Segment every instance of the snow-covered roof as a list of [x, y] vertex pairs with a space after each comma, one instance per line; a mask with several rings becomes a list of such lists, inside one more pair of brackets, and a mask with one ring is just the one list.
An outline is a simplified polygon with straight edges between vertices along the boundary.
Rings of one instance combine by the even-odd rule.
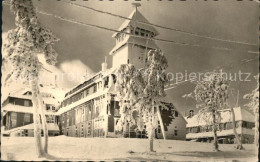
[[[102, 77], [97, 79], [96, 81], [95, 79], [93, 83], [97, 82], [98, 81], [100, 80], [98, 79], [102, 79], [106, 77], [111, 74], [115, 73], [117, 69], [118, 68], [109, 68], [111, 69], [107, 69], [106, 71], [101, 71], [97, 73], [96, 73], [87, 79], [83, 82], [81, 84], [77, 85], [70, 90], [71, 91], [72, 91], [81, 85], [82, 85], [86, 82], [92, 79], [101, 74], [102, 74]], [[70, 92], [67, 92], [67, 93], [68, 95], [62, 99], [64, 100], [74, 95], [75, 94], [76, 94], [81, 91], [85, 88], [89, 87], [89, 86], [93, 84], [87, 84], [89, 85], [84, 86], [80, 88], [74, 92], [70, 94], [68, 94]]]
[[[243, 121], [254, 122], [254, 118], [253, 114], [252, 114], [248, 111], [240, 107], [235, 107], [234, 109], [235, 117], [235, 121]], [[192, 127], [208, 125], [206, 120], [201, 116], [199, 118], [198, 114], [197, 114], [190, 118], [189, 117], [185, 117], [185, 119], [187, 122], [186, 128], [187, 127]], [[232, 114], [230, 110], [231, 109], [225, 109], [220, 111], [221, 121], [221, 123], [231, 122], [232, 120]], [[208, 120], [208, 121], [212, 121], [211, 115]]]
[[82, 104], [86, 102], [91, 100], [92, 99], [96, 98], [105, 94], [109, 93], [110, 89], [108, 88], [107, 88], [102, 91], [98, 91], [95, 93], [90, 95], [75, 102], [71, 104], [61, 108], [57, 111], [57, 115], [59, 115], [65, 112], [69, 111], [77, 106]]
[[[65, 90], [61, 88], [53, 86], [49, 86], [43, 85], [44, 86], [40, 86], [39, 85], [41, 94], [49, 94], [48, 98], [43, 95], [43, 97], [42, 98], [45, 104], [48, 104], [58, 106], [60, 101], [61, 102], [64, 98], [65, 94]], [[26, 92], [31, 92], [31, 89], [27, 87], [24, 87], [17, 90], [10, 92], [11, 93], [4, 98], [3, 97], [3, 101], [7, 99], [8, 97], [12, 97], [24, 99], [28, 99], [31, 100], [32, 98], [32, 96], [30, 95], [25, 95]]]
[[129, 36], [127, 36], [124, 40], [116, 45], [109, 53], [111, 55], [118, 49], [122, 46], [126, 44], [126, 43], [131, 44], [133, 44], [145, 47], [147, 46], [147, 48], [157, 49], [158, 47], [154, 41], [153, 40], [149, 40], [146, 46], [146, 40], [143, 40], [147, 38], [143, 37], [145, 38], [136, 37], [136, 38]]
[[[6, 134], [21, 130], [25, 130], [25, 129], [29, 130], [33, 130], [34, 128], [34, 124], [32, 124], [34, 123], [23, 126], [8, 130], [3, 133], [8, 133]], [[59, 131], [59, 128], [57, 124], [53, 123], [47, 123], [48, 130], [51, 131]], [[42, 129], [42, 124], [41, 127]]]
[[[139, 27], [139, 28], [153, 32], [156, 36], [157, 35], [160, 33], [152, 26], [141, 23], [140, 22], [149, 23], [149, 22], [138, 10], [134, 10], [129, 16], [128, 18], [134, 20], [125, 20], [121, 26], [120, 26], [118, 30], [121, 31], [127, 27], [130, 26], [135, 27]], [[114, 33], [112, 37], [115, 37], [117, 34], [118, 33]], [[137, 21], [132, 21], [135, 20]], [[138, 20], [139, 22], [137, 22]]]
[[[29, 113], [33, 114], [33, 107], [20, 106], [20, 105], [6, 104], [8, 105], [4, 105], [6, 106], [2, 107], [1, 111], [4, 112], [9, 112], [7, 111], [14, 112]], [[56, 112], [50, 111], [46, 111], [45, 109], [45, 114], [48, 115], [56, 115]]]
[[40, 92], [43, 93], [48, 93], [55, 97], [55, 100], [60, 102], [64, 99], [65, 95], [65, 92], [66, 90], [60, 87], [52, 86], [42, 86], [44, 87], [40, 87]]

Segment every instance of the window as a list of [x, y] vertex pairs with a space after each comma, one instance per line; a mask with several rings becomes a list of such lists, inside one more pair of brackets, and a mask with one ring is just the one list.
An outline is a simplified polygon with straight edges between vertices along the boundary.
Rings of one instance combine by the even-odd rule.
[[55, 107], [53, 105], [52, 108], [53, 112], [55, 109]]
[[69, 117], [69, 112], [67, 112], [67, 128], [69, 125], [69, 119], [70, 115]]
[[47, 123], [54, 123], [54, 118], [56, 118], [52, 115], [47, 115], [46, 118]]
[[210, 127], [206, 126], [206, 132], [209, 132], [209, 128]]
[[197, 127], [197, 133], [200, 133], [201, 132], [201, 128], [199, 127]]
[[94, 85], [93, 89], [94, 88], [93, 90], [94, 94], [97, 90], [97, 85]]
[[145, 33], [141, 32], [141, 36], [145, 36]]
[[89, 94], [89, 89], [86, 89], [85, 92], [85, 96], [88, 96]]
[[139, 32], [137, 31], [135, 31], [135, 35], [139, 35]]
[[178, 131], [176, 130], [174, 130], [174, 136], [177, 136], [178, 135]]
[[159, 124], [158, 129], [158, 133], [161, 133], [161, 128]]
[[28, 100], [24, 100], [24, 106], [30, 107], [28, 106], [30, 106], [30, 102]]
[[28, 130], [26, 128], [24, 131], [25, 136], [28, 136]]
[[225, 131], [227, 128], [227, 123], [224, 123], [223, 128]]
[[50, 105], [46, 105], [46, 110], [50, 110], [51, 109]]
[[25, 114], [24, 117], [24, 122], [28, 123], [29, 121], [30, 123], [30, 114]]
[[17, 113], [13, 112], [11, 114], [11, 123], [12, 127], [16, 127], [17, 123]]

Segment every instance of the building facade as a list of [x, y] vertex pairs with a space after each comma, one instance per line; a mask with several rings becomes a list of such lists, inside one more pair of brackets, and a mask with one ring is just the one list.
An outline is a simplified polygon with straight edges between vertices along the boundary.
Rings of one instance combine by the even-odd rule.
[[[194, 116], [185, 117], [186, 121], [187, 121], [186, 132], [186, 140], [191, 140], [201, 142], [209, 142], [213, 141], [213, 138], [212, 125], [208, 124], [207, 123], [203, 117], [198, 117], [198, 115], [194, 115]], [[240, 138], [242, 143], [253, 143], [254, 141], [254, 116], [248, 111], [242, 108], [238, 107], [236, 107], [235, 109], [234, 107], [235, 117], [235, 124], [236, 130]], [[217, 129], [217, 131], [218, 141], [221, 143], [225, 143], [230, 144], [234, 143], [235, 139], [235, 136], [233, 131], [232, 116], [230, 109], [224, 109], [226, 110], [221, 110], [220, 113], [221, 120]]]
[[[2, 109], [1, 111], [3, 116], [2, 125], [3, 127], [4, 125], [4, 134], [10, 136], [8, 135], [15, 136], [33, 136], [33, 119], [32, 94], [29, 88], [23, 88], [10, 94], [4, 100], [2, 104]], [[59, 135], [59, 130], [58, 126], [59, 118], [56, 114], [59, 103], [57, 100], [51, 93], [42, 91], [41, 96], [42, 94], [44, 104], [45, 106], [46, 121], [48, 126], [49, 132], [49, 136], [55, 136]]]
[[[80, 137], [128, 137], [147, 138], [145, 130], [137, 130], [136, 126], [128, 127], [125, 132], [117, 132], [115, 129], [120, 116], [119, 112], [120, 108], [115, 85], [117, 77], [116, 70], [121, 65], [131, 63], [137, 68], [143, 68], [146, 54], [149, 50], [158, 48], [154, 41], [148, 39], [158, 35], [156, 29], [148, 25], [130, 20], [126, 20], [119, 29], [120, 33], [115, 33], [112, 37], [116, 39], [116, 44], [109, 54], [112, 56], [112, 69], [107, 69], [107, 63], [102, 63], [102, 70], [91, 77], [81, 84], [75, 87], [65, 95], [65, 99], [62, 101], [61, 106], [58, 112], [60, 116], [60, 133], [67, 136]], [[163, 120], [165, 129], [166, 138], [171, 139], [176, 139], [185, 140], [185, 129], [186, 121], [178, 111], [172, 104], [164, 103], [168, 110], [161, 110]], [[130, 14], [129, 18], [142, 22], [149, 23], [141, 13], [136, 9]], [[156, 130], [156, 138], [162, 138], [162, 131], [161, 133], [160, 125]], [[123, 32], [131, 33], [131, 35], [126, 34]]]

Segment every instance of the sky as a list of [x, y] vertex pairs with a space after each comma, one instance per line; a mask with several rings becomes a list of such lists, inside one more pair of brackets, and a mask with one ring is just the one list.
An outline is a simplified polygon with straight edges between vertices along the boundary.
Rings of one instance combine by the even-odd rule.
[[[258, 45], [258, 27], [259, 3], [252, 1], [238, 1], [234, 0], [226, 1], [166, 1], [149, 0], [145, 1], [140, 1], [141, 5], [138, 9], [150, 23], [169, 27], [179, 29], [212, 37], [249, 43]], [[108, 57], [109, 68], [111, 65], [111, 57], [108, 53], [115, 46], [115, 41], [112, 37], [112, 32], [102, 30], [66, 22], [50, 16], [38, 14], [39, 20], [43, 26], [50, 29], [61, 40], [54, 45], [54, 49], [59, 53], [57, 65], [49, 68], [59, 73], [78, 73], [83, 75], [85, 73], [94, 73], [101, 70], [101, 63]], [[179, 72], [183, 73], [200, 72], [198, 71], [212, 70], [219, 66], [236, 64], [243, 59], [251, 59], [257, 57], [257, 54], [248, 53], [248, 51], [258, 51], [258, 46], [243, 45], [205, 39], [177, 32], [159, 28], [155, 28], [161, 33], [156, 37], [160, 38], [193, 44], [198, 44], [202, 47], [183, 46], [162, 42], [156, 42], [160, 49], [164, 52], [169, 64], [167, 71], [175, 74]], [[34, 5], [38, 10], [83, 22], [116, 29], [123, 23], [123, 19], [118, 18], [74, 6], [67, 3], [63, 0], [59, 1], [47, 0], [35, 0]], [[239, 90], [240, 94], [239, 106], [243, 106], [247, 101], [242, 99], [243, 95], [252, 91], [256, 87], [256, 82], [253, 77], [258, 73], [258, 59], [235, 67], [224, 69], [225, 71], [234, 73], [240, 71], [250, 74], [249, 82], [236, 81], [231, 84], [233, 88]], [[87, 1], [69, 1], [71, 2], [95, 8], [101, 10], [128, 17], [133, 10], [131, 4], [133, 1], [123, 1], [119, 0], [109, 1], [105, 0], [101, 1], [93, 0]], [[195, 101], [192, 99], [185, 100], [182, 96], [193, 91], [195, 86], [194, 84], [189, 82], [167, 91], [166, 101], [171, 102], [183, 113], [191, 109], [195, 109]], [[14, 15], [10, 11], [9, 6], [3, 4], [2, 17], [2, 29], [3, 35], [10, 29], [15, 28], [14, 21]], [[80, 82], [73, 80], [67, 80], [60, 85], [69, 88], [76, 86]], [[213, 49], [212, 46], [233, 49], [229, 51]]]

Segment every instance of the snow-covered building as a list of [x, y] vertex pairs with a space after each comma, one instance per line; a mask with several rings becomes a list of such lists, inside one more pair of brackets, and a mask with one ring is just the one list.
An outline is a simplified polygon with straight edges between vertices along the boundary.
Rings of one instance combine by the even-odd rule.
[[[186, 117], [185, 118], [187, 122], [186, 129], [186, 140], [192, 140], [202, 142], [211, 142], [213, 139], [212, 125], [208, 124], [206, 124], [213, 120], [211, 118], [207, 119], [203, 118], [203, 116], [198, 116], [198, 113], [197, 115]], [[253, 143], [254, 139], [254, 116], [248, 111], [247, 110], [240, 107], [236, 107], [234, 108], [235, 118], [235, 124], [236, 130], [243, 144], [244, 143]], [[217, 129], [217, 133], [218, 139], [220, 143], [234, 143], [235, 137], [233, 130], [232, 118], [232, 114], [230, 109], [225, 109], [220, 111], [220, 121]]]
[[[33, 119], [32, 94], [30, 88], [22, 88], [12, 92], [4, 99], [3, 98], [1, 113], [3, 118], [2, 123], [3, 121], [4, 130], [3, 134], [9, 135], [22, 136], [33, 136]], [[52, 86], [46, 86], [40, 85], [40, 89], [44, 104], [46, 108], [45, 110], [46, 118], [50, 136], [54, 136], [59, 135], [59, 128], [58, 126], [59, 118], [56, 113], [60, 103], [61, 99], [60, 97], [64, 95], [64, 92], [56, 87]]]
[[[145, 131], [137, 131], [132, 127], [127, 129], [130, 130], [120, 134], [118, 134], [115, 130], [116, 125], [120, 117], [120, 113], [119, 112], [120, 108], [115, 85], [117, 77], [116, 70], [122, 64], [132, 63], [137, 68], [143, 68], [144, 64], [145, 53], [152, 49], [158, 48], [154, 41], [148, 39], [158, 35], [158, 33], [155, 28], [140, 22], [148, 23], [147, 19], [136, 9], [130, 14], [129, 18], [137, 20], [138, 22], [130, 20], [126, 20], [119, 29], [121, 32], [113, 34], [113, 36], [116, 40], [116, 44], [109, 54], [112, 55], [112, 68], [108, 69], [106, 63], [102, 63], [102, 70], [75, 87], [65, 94], [65, 97], [58, 112], [57, 112], [60, 116], [60, 125], [61, 133], [67, 136], [82, 137], [133, 137], [146, 138]], [[168, 110], [162, 110], [162, 116], [165, 128], [166, 139], [178, 139], [185, 140], [185, 128], [186, 122], [177, 109], [174, 108], [172, 104], [164, 103]], [[160, 127], [156, 131], [156, 138], [162, 138], [162, 133]], [[125, 34], [124, 32], [131, 33], [132, 35]], [[179, 121], [175, 123], [172, 121]]]

